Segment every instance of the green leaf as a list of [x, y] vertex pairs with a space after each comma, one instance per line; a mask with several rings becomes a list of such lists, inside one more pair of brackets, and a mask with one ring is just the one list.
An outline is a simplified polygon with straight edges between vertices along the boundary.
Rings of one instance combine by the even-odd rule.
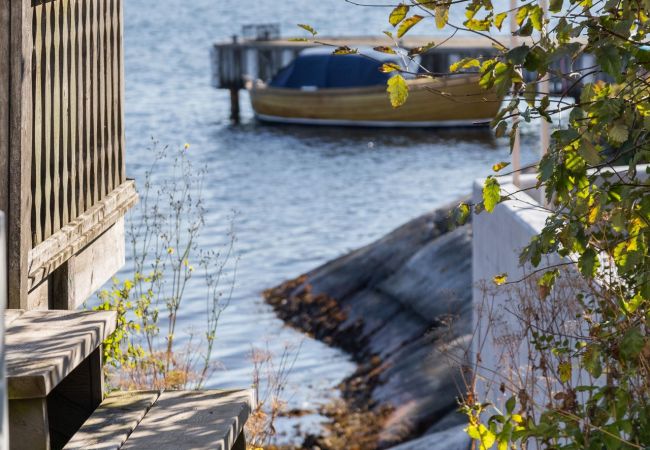
[[596, 378], [600, 377], [602, 373], [602, 366], [600, 360], [600, 351], [597, 346], [592, 344], [586, 347], [582, 357], [582, 364], [585, 369], [591, 375]]
[[595, 52], [597, 62], [605, 72], [615, 78], [621, 75], [622, 60], [617, 48], [612, 45], [604, 45], [597, 48]]
[[543, 10], [539, 5], [535, 5], [531, 10], [529, 14], [530, 19], [534, 29], [538, 31], [542, 31], [544, 21]]
[[489, 176], [486, 180], [484, 184], [483, 191], [483, 199], [486, 211], [492, 212], [500, 200], [500, 186], [496, 178]]
[[495, 135], [497, 138], [502, 137], [504, 136], [507, 130], [507, 123], [504, 119], [497, 124], [497, 125], [495, 129]]
[[387, 83], [387, 91], [389, 95], [390, 101], [393, 108], [397, 108], [403, 105], [407, 100], [409, 91], [408, 86], [405, 80], [401, 75], [397, 74], [389, 79]]
[[516, 65], [523, 65], [530, 50], [529, 46], [523, 45], [516, 47], [507, 52], [506, 57], [509, 61]]
[[619, 144], [623, 143], [628, 140], [629, 133], [628, 128], [625, 124], [618, 123], [610, 128], [608, 135], [609, 141], [615, 144]]
[[389, 19], [389, 23], [393, 26], [395, 26], [401, 22], [405, 18], [409, 11], [410, 7], [404, 4], [400, 3], [394, 8], [390, 14]]
[[397, 36], [399, 38], [403, 37], [409, 30], [423, 19], [423, 16], [418, 15], [414, 15], [403, 21], [400, 25], [398, 29]]
[[289, 38], [288, 41], [293, 42], [308, 42], [308, 39], [304, 38], [292, 37], [294, 38]]
[[585, 277], [589, 278], [593, 278], [600, 263], [598, 259], [596, 251], [592, 248], [588, 248], [583, 252], [578, 261], [578, 266], [580, 271]]
[[304, 24], [298, 24], [298, 28], [299, 27], [307, 31], [313, 35], [311, 36], [315, 36], [318, 34], [316, 30], [312, 27], [310, 25]]
[[504, 168], [508, 166], [511, 163], [503, 161], [497, 163], [492, 166], [492, 170], [495, 172], [499, 172], [500, 171]]
[[590, 164], [595, 165], [601, 162], [601, 158], [600, 154], [594, 145], [591, 139], [581, 138], [580, 145], [578, 149], [579, 154]]
[[462, 202], [454, 208], [453, 215], [453, 221], [455, 225], [460, 226], [465, 224], [470, 215], [471, 209], [466, 203]]
[[538, 284], [539, 286], [543, 286], [548, 288], [552, 288], [556, 280], [560, 273], [558, 269], [556, 269], [545, 272], [543, 276], [539, 278]]
[[550, 0], [549, 9], [549, 11], [554, 12], [559, 12], [562, 8], [563, 4], [563, 0]]
[[633, 327], [628, 330], [623, 337], [621, 342], [620, 351], [622, 355], [626, 358], [631, 359], [638, 357], [645, 344], [644, 336], [643, 335], [638, 327]]

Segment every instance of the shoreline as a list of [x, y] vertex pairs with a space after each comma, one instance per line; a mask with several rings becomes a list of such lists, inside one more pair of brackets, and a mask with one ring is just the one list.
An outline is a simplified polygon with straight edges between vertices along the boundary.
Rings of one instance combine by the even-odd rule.
[[384, 449], [450, 428], [463, 422], [465, 418], [456, 413], [456, 399], [462, 389], [461, 363], [468, 345], [471, 323], [471, 225], [450, 229], [449, 213], [458, 201], [410, 221], [376, 241], [333, 260], [309, 272], [265, 291], [262, 295], [285, 323], [331, 346], [339, 347], [351, 355], [358, 367], [354, 374], [344, 379], [339, 386], [343, 403], [325, 409], [324, 413], [333, 419], [324, 436], [307, 436], [305, 443], [335, 450], [339, 445], [354, 441], [359, 449]]

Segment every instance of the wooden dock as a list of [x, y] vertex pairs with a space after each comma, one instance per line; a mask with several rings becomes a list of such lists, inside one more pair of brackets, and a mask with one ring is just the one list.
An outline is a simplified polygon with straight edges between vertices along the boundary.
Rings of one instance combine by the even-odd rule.
[[[236, 122], [239, 120], [239, 90], [244, 88], [248, 80], [258, 80], [268, 81], [283, 67], [291, 61], [304, 49], [326, 44], [333, 47], [346, 46], [353, 48], [371, 48], [379, 46], [395, 46], [394, 42], [386, 36], [317, 37], [318, 43], [306, 41], [298, 41], [266, 34], [242, 39], [235, 35], [229, 42], [218, 42], [213, 45], [211, 52], [211, 85], [218, 89], [228, 89], [231, 94], [231, 119]], [[492, 40], [486, 38], [469, 36], [410, 36], [398, 40], [399, 46], [407, 50], [426, 46], [433, 42], [438, 45], [421, 55], [421, 64], [424, 70], [434, 73], [447, 73], [451, 64], [465, 57], [490, 57], [497, 53]], [[557, 61], [558, 68], [565, 72], [567, 67], [575, 66], [582, 67], [593, 65], [593, 61], [587, 61], [588, 57], [574, 63], [568, 58]], [[550, 83], [550, 92], [554, 94], [565, 94], [569, 86], [566, 80], [559, 80]], [[509, 36], [493, 36], [501, 42], [509, 43]], [[524, 73], [525, 79], [534, 79], [534, 74]]]

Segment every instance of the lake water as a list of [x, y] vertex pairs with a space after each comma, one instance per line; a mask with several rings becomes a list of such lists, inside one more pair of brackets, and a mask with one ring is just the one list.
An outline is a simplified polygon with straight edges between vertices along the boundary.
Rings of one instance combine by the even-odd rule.
[[[193, 161], [209, 169], [204, 191], [208, 216], [200, 246], [208, 248], [221, 244], [228, 230], [231, 211], [239, 211], [234, 225], [238, 241], [235, 250], [241, 255], [233, 301], [220, 319], [215, 356], [224, 367], [211, 378], [208, 387], [247, 386], [251, 379], [250, 346], [267, 347], [279, 354], [286, 343], [302, 345], [289, 381], [288, 396], [292, 407], [313, 408], [331, 397], [332, 388], [355, 368], [346, 355], [284, 326], [260, 297], [261, 291], [302, 273], [348, 251], [375, 240], [406, 221], [469, 192], [472, 180], [488, 173], [492, 163], [508, 159], [507, 141], [494, 139], [489, 131], [465, 130], [399, 130], [335, 129], [260, 125], [253, 120], [246, 93], [242, 95], [243, 124], [238, 126], [229, 125], [229, 94], [209, 87], [209, 51], [211, 43], [240, 32], [242, 24], [281, 22], [284, 35], [299, 33], [295, 23], [310, 23], [323, 34], [379, 34], [386, 26], [387, 8], [358, 8], [342, 0], [162, 0], [125, 2], [127, 174], [140, 182], [152, 156], [147, 150], [152, 137], [175, 148], [190, 142]], [[191, 286], [182, 315], [182, 327], [200, 327], [204, 322], [202, 292], [198, 286]], [[524, 138], [524, 161], [531, 161], [538, 146], [535, 137]]]

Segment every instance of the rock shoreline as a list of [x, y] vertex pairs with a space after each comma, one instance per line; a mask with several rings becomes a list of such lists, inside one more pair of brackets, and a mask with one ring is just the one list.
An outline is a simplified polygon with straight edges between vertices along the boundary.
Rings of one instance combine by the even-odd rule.
[[471, 332], [471, 224], [450, 228], [449, 213], [456, 202], [410, 221], [377, 241], [329, 262], [307, 273], [264, 292], [264, 297], [286, 323], [330, 345], [339, 347], [351, 354], [358, 365], [357, 371], [340, 385], [347, 413], [353, 420], [332, 414], [337, 421], [330, 437], [310, 437], [310, 443], [323, 448], [337, 448], [331, 442], [355, 441], [353, 449], [387, 448], [410, 441], [399, 449], [436, 448], [452, 450], [468, 443], [459, 425], [464, 419], [456, 412], [458, 396], [464, 385], [461, 369]]

